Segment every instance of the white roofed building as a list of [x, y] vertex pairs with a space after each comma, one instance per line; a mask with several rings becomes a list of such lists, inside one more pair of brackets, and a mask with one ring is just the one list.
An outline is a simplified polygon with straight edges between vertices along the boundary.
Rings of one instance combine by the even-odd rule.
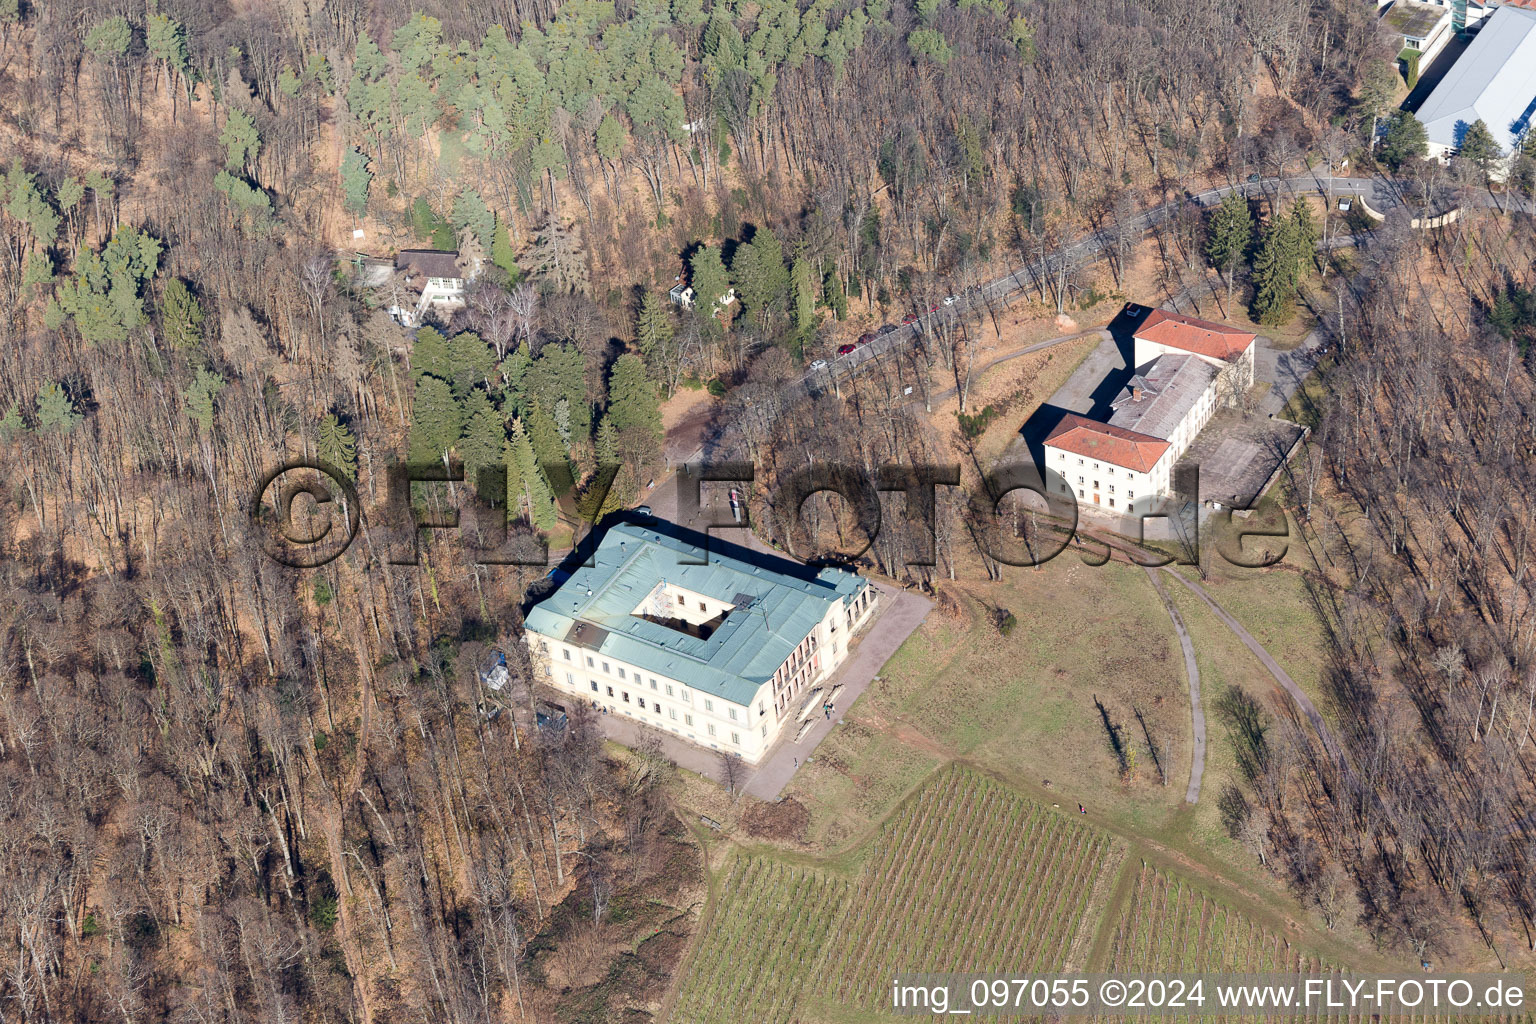
[[[1527, 139], [1536, 109], [1536, 8], [1510, 3], [1498, 7], [1486, 20], [1475, 38], [1415, 114], [1426, 128], [1430, 156], [1443, 159], [1457, 152], [1467, 129], [1480, 119], [1487, 127], [1507, 158], [1519, 151]], [[1508, 166], [1507, 160], [1493, 173], [1502, 178]]]

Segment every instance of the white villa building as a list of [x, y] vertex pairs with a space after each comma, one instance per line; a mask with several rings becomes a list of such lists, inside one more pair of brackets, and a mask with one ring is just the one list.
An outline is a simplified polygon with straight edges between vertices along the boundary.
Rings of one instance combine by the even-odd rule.
[[1135, 370], [1119, 396], [1113, 401], [1107, 422], [1069, 413], [1053, 428], [1043, 443], [1046, 467], [1061, 475], [1063, 492], [1074, 492], [1081, 508], [1120, 516], [1153, 513], [1171, 493], [1172, 469], [1219, 407], [1233, 404], [1253, 384], [1256, 335], [1227, 326], [1158, 309], [1150, 311], [1133, 336]]
[[749, 763], [758, 763], [782, 734], [796, 735], [822, 708], [825, 681], [847, 657], [850, 638], [871, 619], [879, 592], [860, 576], [834, 568], [817, 569], [729, 546], [733, 556], [699, 547], [674, 525], [660, 522], [647, 526], [625, 523], [610, 527], [596, 546], [590, 564], [579, 568], [553, 592], [528, 611], [524, 629], [536, 669], [556, 691], [709, 748], [738, 754]]

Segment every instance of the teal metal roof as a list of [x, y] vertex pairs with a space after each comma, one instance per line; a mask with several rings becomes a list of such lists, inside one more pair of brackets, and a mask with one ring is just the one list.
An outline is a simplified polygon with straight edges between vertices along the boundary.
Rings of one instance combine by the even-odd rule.
[[[595, 548], [590, 565], [578, 567], [560, 587], [527, 612], [526, 629], [600, 653], [643, 670], [665, 676], [744, 706], [828, 612], [829, 606], [859, 594], [868, 583], [855, 574], [835, 568], [816, 570], [786, 560], [761, 556], [712, 540], [709, 551], [673, 534], [670, 523], [657, 530], [626, 522], [609, 528]], [[660, 582], [736, 606], [707, 638], [699, 638], [632, 614]], [[741, 557], [722, 554], [721, 547], [732, 547]]]

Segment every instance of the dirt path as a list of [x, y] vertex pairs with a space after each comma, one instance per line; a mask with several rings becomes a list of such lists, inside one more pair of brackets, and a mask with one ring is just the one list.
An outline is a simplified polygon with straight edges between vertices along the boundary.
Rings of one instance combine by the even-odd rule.
[[1172, 622], [1183, 652], [1190, 696], [1194, 740], [1189, 781], [1185, 799], [1190, 805], [1198, 802], [1206, 757], [1207, 739], [1200, 685], [1200, 676], [1192, 640], [1182, 619], [1154, 568], [1143, 568], [1158, 594]]
[[1163, 570], [1199, 597], [1210, 609], [1253, 654], [1292, 698], [1310, 722], [1330, 756], [1341, 766], [1345, 764], [1339, 746], [1324, 719], [1311, 700], [1259, 642], [1239, 623], [1213, 600], [1204, 587], [1169, 569]]
[[872, 708], [860, 710], [860, 714], [853, 716], [854, 720], [874, 731], [887, 734], [909, 747], [927, 752], [938, 759], [943, 764], [955, 759], [957, 753], [920, 731], [918, 727], [899, 717], [888, 719]]

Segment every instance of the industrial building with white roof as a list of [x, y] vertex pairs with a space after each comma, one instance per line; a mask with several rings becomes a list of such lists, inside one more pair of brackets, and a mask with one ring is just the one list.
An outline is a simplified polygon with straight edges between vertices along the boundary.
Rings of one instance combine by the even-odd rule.
[[1442, 158], [1458, 151], [1468, 128], [1478, 120], [1484, 123], [1506, 157], [1494, 168], [1495, 176], [1503, 177], [1511, 157], [1525, 145], [1536, 110], [1536, 7], [1528, 2], [1503, 4], [1485, 21], [1471, 43], [1415, 113], [1425, 127], [1431, 157]]
[[611, 525], [592, 548], [591, 558], [527, 612], [524, 632], [535, 662], [555, 690], [710, 748], [738, 754], [749, 763], [758, 763], [781, 735], [821, 711], [818, 688], [847, 656], [850, 639], [871, 617], [879, 592], [860, 576], [837, 568], [815, 568], [710, 540], [665, 522]]

